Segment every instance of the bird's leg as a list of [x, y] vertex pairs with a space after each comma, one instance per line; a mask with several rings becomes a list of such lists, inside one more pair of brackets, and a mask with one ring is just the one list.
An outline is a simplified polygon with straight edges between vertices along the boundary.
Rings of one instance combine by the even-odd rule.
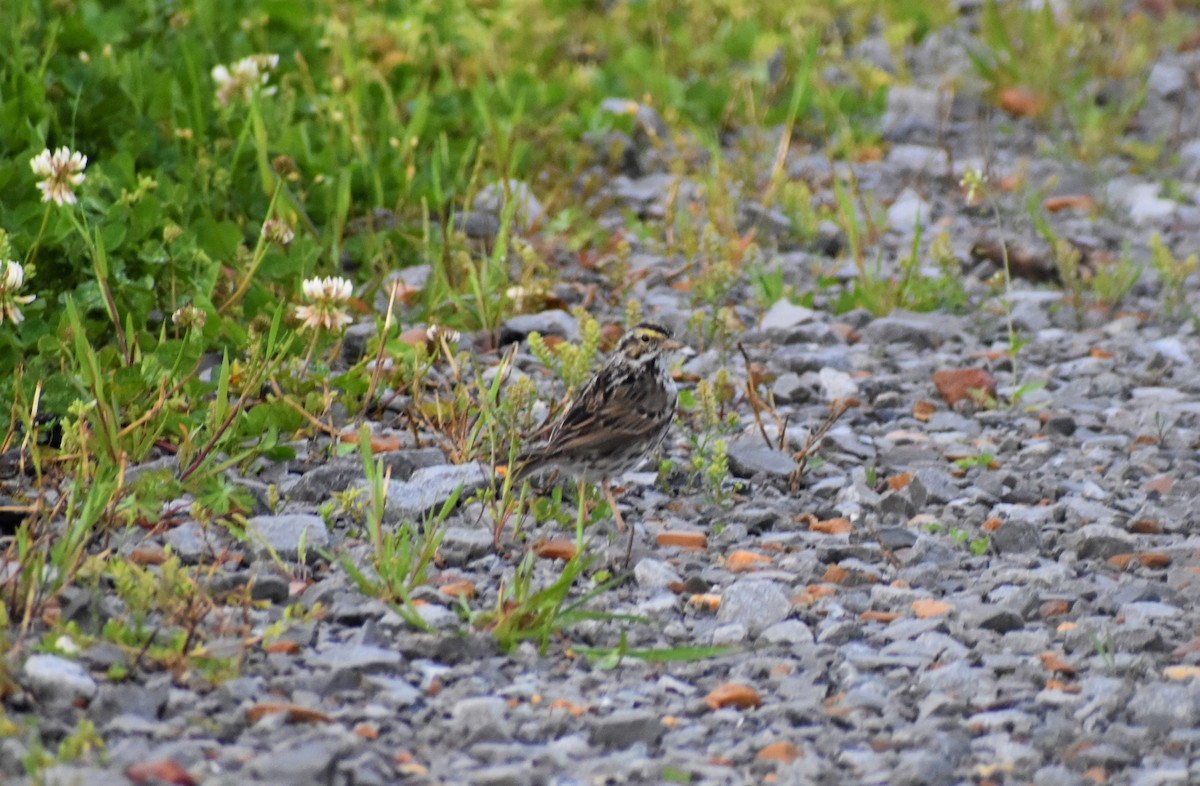
[[[619, 532], [623, 532], [625, 528], [624, 522], [607, 480], [606, 478], [602, 482], [603, 491], [612, 511], [613, 516], [616, 521]], [[626, 551], [624, 566], [628, 568], [632, 555], [632, 550], [636, 531], [631, 525]]]
[[613, 495], [607, 477], [601, 483], [604, 495], [610, 506], [612, 514], [617, 524], [619, 532], [624, 532], [625, 526], [623, 519]]
[[585, 499], [585, 480], [581, 479], [577, 481], [577, 493], [578, 503], [576, 523], [576, 546], [581, 551], [583, 542], [583, 534], [585, 519], [585, 510], [586, 504]]

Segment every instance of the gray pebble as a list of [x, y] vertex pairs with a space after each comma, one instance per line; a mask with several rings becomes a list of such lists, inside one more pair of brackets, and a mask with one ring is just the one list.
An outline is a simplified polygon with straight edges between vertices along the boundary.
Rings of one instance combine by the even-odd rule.
[[591, 742], [595, 745], [611, 748], [628, 748], [639, 742], [651, 747], [657, 745], [664, 732], [660, 712], [648, 709], [617, 710], [609, 715], [595, 719], [591, 725]]
[[761, 637], [765, 641], [773, 643], [784, 643], [796, 645], [811, 645], [814, 641], [813, 633], [803, 621], [792, 619], [787, 619], [772, 625], [763, 630]]
[[1155, 683], [1138, 686], [1128, 704], [1130, 714], [1134, 722], [1156, 731], [1168, 731], [1175, 728], [1195, 727], [1200, 720], [1200, 686], [1194, 679], [1181, 683]]
[[445, 531], [438, 550], [448, 566], [462, 566], [491, 552], [494, 547], [494, 537], [493, 533], [479, 527], [450, 526]]
[[247, 541], [261, 559], [272, 559], [272, 554], [285, 561], [295, 561], [299, 559], [300, 548], [304, 546], [306, 561], [311, 562], [319, 558], [318, 550], [328, 548], [330, 542], [328, 530], [322, 518], [313, 514], [257, 515], [246, 522]]
[[767, 447], [760, 442], [751, 442], [739, 441], [728, 445], [727, 454], [730, 470], [735, 477], [750, 478], [760, 474], [771, 477], [786, 478], [796, 469], [797, 465], [789, 453]]
[[956, 317], [949, 317], [944, 314], [923, 314], [896, 310], [889, 316], [876, 319], [867, 324], [861, 331], [864, 340], [883, 345], [898, 344], [909, 344], [919, 349], [931, 349], [961, 334], [963, 327], [960, 319]]
[[766, 312], [763, 316], [760, 327], [764, 332], [779, 331], [786, 331], [801, 324], [812, 321], [816, 313], [811, 309], [794, 304], [785, 298], [775, 302]]
[[28, 657], [22, 668], [22, 684], [42, 701], [53, 702], [70, 702], [76, 699], [91, 700], [97, 691], [97, 683], [80, 664], [57, 655], [45, 654], [38, 654]]
[[736, 581], [721, 593], [721, 605], [717, 614], [717, 619], [722, 622], [736, 622], [744, 625], [752, 637], [757, 637], [763, 630], [785, 619], [790, 612], [791, 604], [790, 597], [784, 586], [776, 582], [750, 578]]
[[1075, 552], [1082, 559], [1106, 559], [1118, 554], [1136, 551], [1136, 538], [1123, 530], [1104, 524], [1091, 524], [1065, 536], [1061, 540], [1062, 547]]
[[662, 588], [674, 583], [681, 583], [681, 578], [676, 570], [666, 562], [649, 558], [643, 558], [634, 566], [634, 577], [639, 586], [649, 588]]
[[386, 519], [390, 524], [402, 521], [419, 523], [427, 513], [436, 512], [461, 487], [460, 502], [465, 500], [487, 484], [492, 475], [491, 469], [480, 461], [467, 464], [429, 467], [416, 470], [408, 481], [390, 481], [387, 488]]
[[322, 734], [306, 734], [304, 739], [291, 741], [287, 744], [279, 745], [249, 761], [246, 765], [247, 771], [254, 777], [290, 783], [296, 786], [321, 786], [330, 782], [338, 760], [348, 752], [351, 746], [345, 738]]
[[342, 492], [364, 478], [363, 464], [359, 461], [344, 459], [315, 467], [304, 473], [287, 491], [287, 497], [291, 500], [316, 504], [321, 503], [330, 498], [334, 493]]
[[164, 536], [164, 541], [184, 564], [197, 564], [205, 554], [215, 555], [225, 547], [224, 539], [218, 535], [216, 527], [207, 528], [194, 520], [188, 519], [181, 525], [167, 531]]
[[461, 699], [453, 707], [451, 713], [451, 725], [464, 744], [471, 744], [479, 742], [509, 742], [512, 738], [511, 722], [507, 719], [507, 704], [503, 698], [491, 696], [479, 696]]

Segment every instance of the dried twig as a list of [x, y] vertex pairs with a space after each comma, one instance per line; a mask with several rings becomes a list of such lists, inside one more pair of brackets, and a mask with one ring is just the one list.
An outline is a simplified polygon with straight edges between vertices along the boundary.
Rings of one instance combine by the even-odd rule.
[[859, 405], [857, 399], [838, 399], [830, 404], [830, 411], [826, 418], [817, 429], [810, 433], [803, 448], [793, 454], [792, 458], [799, 464], [789, 477], [789, 489], [793, 494], [798, 492], [801, 477], [806, 467], [809, 456], [814, 452], [820, 442], [833, 426], [848, 409]]
[[765, 411], [770, 413], [779, 431], [780, 437], [780, 445], [782, 447], [785, 427], [773, 405], [764, 401], [757, 393], [754, 377], [751, 368], [751, 361], [746, 350], [741, 342], [737, 342], [737, 347], [745, 362], [746, 372], [745, 392], [752, 409], [752, 413], [760, 434], [769, 448], [773, 447], [762, 421], [761, 412]]

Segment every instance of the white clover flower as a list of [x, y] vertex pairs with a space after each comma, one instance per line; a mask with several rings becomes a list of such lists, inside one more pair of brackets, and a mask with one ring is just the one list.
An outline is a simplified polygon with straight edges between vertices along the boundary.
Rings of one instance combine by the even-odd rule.
[[261, 232], [263, 237], [269, 242], [279, 246], [286, 246], [290, 244], [294, 238], [294, 232], [290, 225], [284, 221], [279, 219], [270, 219], [264, 222]]
[[205, 326], [207, 318], [206, 312], [195, 306], [190, 304], [177, 309], [172, 316], [172, 320], [175, 325], [185, 330], [200, 330]]
[[315, 329], [338, 330], [349, 324], [352, 320], [343, 307], [352, 294], [352, 285], [349, 280], [339, 277], [316, 277], [304, 280], [302, 287], [305, 296], [312, 305], [296, 306], [296, 317], [301, 320], [303, 329]]
[[17, 325], [25, 319], [19, 306], [30, 303], [35, 299], [35, 295], [18, 295], [19, 290], [23, 287], [25, 271], [21, 264], [15, 261], [7, 260], [2, 263], [2, 275], [0, 275], [0, 324], [6, 319]]
[[461, 336], [460, 332], [435, 324], [430, 324], [426, 330], [426, 336], [428, 341], [433, 342], [437, 342], [440, 338], [444, 338], [447, 343], [454, 343], [460, 340]]
[[82, 184], [85, 179], [83, 171], [87, 164], [87, 157], [66, 147], [62, 146], [52, 153], [48, 148], [44, 150], [29, 161], [34, 174], [43, 179], [36, 184], [42, 194], [42, 202], [53, 202], [60, 206], [78, 202], [73, 188]]
[[223, 106], [228, 105], [231, 99], [239, 97], [243, 100], [249, 100], [257, 93], [263, 95], [273, 95], [276, 91], [276, 87], [266, 87], [271, 71], [278, 65], [279, 56], [275, 54], [257, 54], [240, 59], [231, 66], [219, 65], [212, 69], [211, 75], [217, 86], [216, 95], [218, 102]]

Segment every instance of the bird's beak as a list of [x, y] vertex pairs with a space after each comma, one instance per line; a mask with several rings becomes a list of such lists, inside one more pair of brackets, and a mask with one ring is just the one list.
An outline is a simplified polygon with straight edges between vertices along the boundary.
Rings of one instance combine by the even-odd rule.
[[668, 352], [685, 352], [685, 354], [694, 354], [694, 351], [688, 352], [690, 349], [687, 345], [680, 341], [673, 339], [669, 339], [663, 343], [664, 349]]

